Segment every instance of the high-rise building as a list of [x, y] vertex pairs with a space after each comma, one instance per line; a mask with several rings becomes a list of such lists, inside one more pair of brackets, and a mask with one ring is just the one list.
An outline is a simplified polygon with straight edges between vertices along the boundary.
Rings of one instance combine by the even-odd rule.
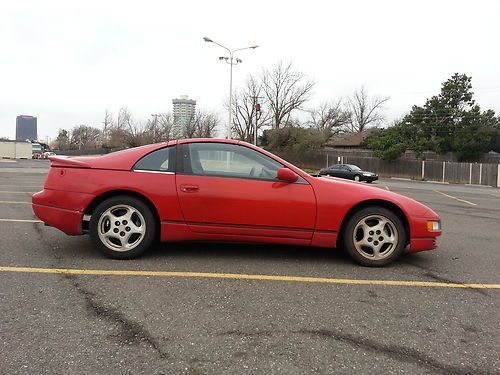
[[180, 98], [172, 100], [173, 106], [173, 124], [172, 133], [173, 137], [177, 139], [182, 137], [185, 127], [191, 122], [195, 115], [196, 111], [196, 101], [191, 99], [186, 95], [181, 95]]
[[16, 141], [37, 140], [37, 118], [33, 116], [24, 115], [20, 115], [16, 117]]

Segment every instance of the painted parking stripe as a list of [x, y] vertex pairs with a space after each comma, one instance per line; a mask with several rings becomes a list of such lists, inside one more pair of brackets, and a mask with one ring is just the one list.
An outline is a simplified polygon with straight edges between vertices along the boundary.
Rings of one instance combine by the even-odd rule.
[[481, 289], [500, 289], [500, 284], [493, 284], [475, 283], [469, 284], [437, 282], [411, 281], [385, 280], [345, 279], [312, 277], [290, 276], [279, 276], [252, 274], [209, 273], [197, 272], [180, 272], [158, 271], [115, 270], [79, 269], [51, 268], [11, 267], [0, 267], [0, 272], [32, 273], [53, 274], [84, 275], [117, 276], [134, 276], [157, 277], [203, 278], [249, 280], [270, 281], [302, 282], [307, 283], [339, 284], [362, 285], [398, 286], [411, 287], [435, 287]]
[[491, 195], [493, 196], [500, 197], [500, 195], [494, 194], [492, 193]]
[[43, 221], [34, 219], [8, 219], [0, 218], [0, 222], [12, 222], [29, 223], [43, 223]]
[[437, 190], [433, 190], [436, 192], [449, 198], [465, 203], [471, 205], [475, 206], [478, 204], [469, 201], [452, 196]]
[[28, 205], [32, 204], [32, 202], [26, 201], [0, 201], [0, 204], [30, 204]]

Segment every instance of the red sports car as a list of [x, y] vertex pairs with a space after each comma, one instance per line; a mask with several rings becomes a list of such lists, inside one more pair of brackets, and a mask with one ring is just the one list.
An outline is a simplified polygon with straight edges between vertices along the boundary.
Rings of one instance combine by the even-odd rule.
[[131, 259], [141, 254], [157, 239], [165, 242], [176, 241], [226, 241], [260, 243], [275, 243], [333, 248], [344, 247], [356, 262], [369, 266], [382, 266], [398, 258], [407, 246], [411, 253], [436, 248], [436, 237], [441, 235], [440, 217], [426, 206], [407, 197], [363, 184], [330, 177], [313, 177], [271, 153], [245, 142], [215, 139], [188, 139], [133, 148], [97, 157], [50, 157], [51, 165], [43, 190], [33, 195], [32, 202], [35, 215], [46, 223], [70, 235], [89, 233], [96, 246], [107, 256], [118, 259]]

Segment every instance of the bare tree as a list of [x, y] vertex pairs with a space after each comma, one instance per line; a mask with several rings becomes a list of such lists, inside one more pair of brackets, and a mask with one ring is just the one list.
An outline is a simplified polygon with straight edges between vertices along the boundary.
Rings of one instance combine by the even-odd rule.
[[272, 114], [272, 125], [274, 129], [278, 129], [288, 122], [293, 111], [302, 109], [303, 104], [308, 100], [316, 82], [307, 79], [303, 73], [293, 70], [291, 62], [285, 65], [280, 61], [272, 70], [264, 70], [262, 74], [262, 82], [264, 95], [266, 98]]
[[172, 135], [172, 125], [173, 127], [172, 115], [169, 113], [161, 113], [163, 114], [154, 115], [154, 117], [146, 122], [143, 133], [143, 139], [145, 143], [154, 143], [165, 142], [170, 140]]
[[71, 130], [70, 143], [70, 149], [88, 149], [97, 148], [100, 144], [101, 131], [97, 128], [92, 127], [84, 125], [79, 126], [75, 127]]
[[323, 102], [316, 108], [310, 110], [310, 116], [309, 125], [314, 128], [320, 130], [328, 138], [339, 133], [346, 131], [351, 119], [351, 114], [348, 108], [341, 99], [335, 102]]
[[134, 147], [139, 146], [145, 143], [143, 137], [144, 130], [141, 123], [134, 120], [131, 113], [126, 106], [119, 109], [117, 121], [113, 125], [110, 134], [110, 138], [113, 137], [113, 143], [115, 147]]
[[353, 132], [361, 132], [371, 125], [377, 125], [385, 119], [381, 112], [383, 110], [383, 106], [389, 99], [389, 97], [381, 97], [375, 96], [371, 97], [370, 98], [362, 85], [361, 89], [355, 91], [353, 95], [349, 100], [349, 108], [351, 112], [350, 131]]
[[[233, 121], [232, 127], [232, 131], [236, 138], [248, 142], [252, 142], [254, 138], [255, 126], [257, 120], [257, 131], [261, 128], [269, 123], [271, 116], [271, 112], [262, 109], [269, 106], [266, 105], [267, 101], [262, 89], [262, 84], [254, 77], [250, 75], [247, 79], [244, 87], [239, 90], [236, 90], [233, 99], [232, 117]], [[260, 104], [261, 111], [257, 111], [256, 103]]]
[[216, 113], [210, 112], [201, 111], [197, 111], [196, 115], [187, 123], [183, 130], [182, 136], [185, 138], [210, 138], [215, 135], [216, 129], [220, 122], [220, 118]]
[[109, 130], [113, 123], [113, 120], [112, 115], [106, 108], [103, 124], [102, 139], [102, 144], [107, 146], [108, 142], [108, 136]]

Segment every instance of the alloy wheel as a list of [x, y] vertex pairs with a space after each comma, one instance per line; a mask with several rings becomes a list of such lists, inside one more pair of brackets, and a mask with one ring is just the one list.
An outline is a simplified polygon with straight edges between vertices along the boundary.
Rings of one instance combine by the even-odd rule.
[[98, 235], [102, 243], [111, 250], [118, 251], [128, 251], [137, 247], [143, 241], [146, 231], [146, 222], [143, 216], [139, 210], [129, 205], [122, 204], [113, 206], [108, 209], [100, 216], [97, 228]]
[[370, 215], [361, 219], [356, 225], [353, 232], [353, 242], [355, 250], [363, 257], [372, 260], [381, 260], [387, 258], [395, 251], [399, 237], [397, 228], [395, 223], [387, 217], [380, 215]]

